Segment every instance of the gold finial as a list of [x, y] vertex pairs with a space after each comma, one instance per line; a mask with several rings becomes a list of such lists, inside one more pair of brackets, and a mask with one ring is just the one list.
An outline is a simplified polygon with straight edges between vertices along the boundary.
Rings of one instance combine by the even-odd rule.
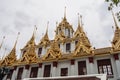
[[5, 37], [4, 35], [2, 41], [0, 45], [0, 50], [2, 46], [5, 38]]
[[17, 48], [16, 47], [17, 42], [20, 34], [20, 33], [19, 31], [16, 39], [15, 44], [13, 49]]
[[37, 29], [36, 25], [34, 26], [33, 37], [35, 37], [35, 34]]
[[48, 31], [49, 22], [48, 20], [47, 25], [46, 33], [47, 35]]
[[81, 26], [83, 26], [82, 19], [82, 15], [80, 15], [81, 24], [80, 22]]
[[116, 29], [118, 29], [119, 28], [117, 22], [115, 18], [114, 12], [111, 10], [111, 11], [114, 21]]
[[64, 15], [64, 19], [66, 19], [66, 7], [65, 5]]
[[80, 24], [80, 17], [78, 12], [78, 26], [82, 26]]

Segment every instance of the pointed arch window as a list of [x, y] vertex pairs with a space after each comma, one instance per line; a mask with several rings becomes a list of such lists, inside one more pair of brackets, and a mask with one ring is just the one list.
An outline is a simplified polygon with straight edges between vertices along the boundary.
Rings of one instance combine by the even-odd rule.
[[42, 48], [39, 48], [38, 53], [39, 58], [40, 57], [42, 52]]
[[65, 33], [68, 38], [70, 38], [70, 29], [65, 29]]
[[66, 43], [66, 52], [70, 52], [71, 46], [71, 44], [70, 43]]

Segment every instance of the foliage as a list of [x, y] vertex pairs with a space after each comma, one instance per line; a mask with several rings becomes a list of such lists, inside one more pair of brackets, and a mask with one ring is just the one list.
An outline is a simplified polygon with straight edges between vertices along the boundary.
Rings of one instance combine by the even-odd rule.
[[[115, 8], [120, 8], [120, 0], [104, 0], [109, 3], [108, 10], [111, 10]], [[117, 11], [116, 15], [118, 20], [119, 22], [120, 20], [120, 11]]]

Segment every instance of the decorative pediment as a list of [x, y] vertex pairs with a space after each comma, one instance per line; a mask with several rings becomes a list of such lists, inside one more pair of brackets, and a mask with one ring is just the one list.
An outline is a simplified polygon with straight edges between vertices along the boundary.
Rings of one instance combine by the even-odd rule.
[[54, 40], [57, 41], [62, 41], [64, 44], [65, 36], [63, 32], [64, 31], [61, 31], [60, 34], [56, 35]]
[[116, 50], [114, 51], [119, 50], [120, 50], [120, 29], [118, 25], [113, 12], [112, 13], [115, 25], [115, 30], [113, 39], [112, 44], [113, 50]]
[[82, 23], [82, 21], [80, 25], [80, 20], [78, 15], [78, 27], [74, 34], [73, 39], [75, 40], [76, 39], [80, 39], [85, 46], [90, 47], [91, 47], [89, 40], [87, 36], [84, 31], [82, 25], [83, 27]]
[[74, 51], [73, 56], [83, 56], [92, 55], [92, 49], [87, 47], [80, 41], [79, 41], [76, 46]]
[[56, 59], [60, 58], [61, 56], [61, 51], [60, 50], [57, 42], [53, 41], [53, 42], [47, 52], [43, 57], [43, 60]]
[[116, 44], [112, 44], [113, 50], [117, 51], [120, 50], [120, 38], [119, 41], [118, 40]]
[[23, 56], [20, 60], [21, 64], [23, 62], [29, 63], [32, 63], [37, 62], [38, 58], [35, 52], [35, 47], [29, 47], [23, 55]]
[[48, 35], [48, 26], [45, 34], [42, 38], [39, 44], [40, 45], [41, 45], [46, 47], [50, 42]]

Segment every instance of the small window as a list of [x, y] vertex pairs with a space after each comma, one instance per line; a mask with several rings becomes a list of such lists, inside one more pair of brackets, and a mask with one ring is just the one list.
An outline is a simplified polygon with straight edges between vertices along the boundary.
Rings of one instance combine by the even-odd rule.
[[104, 60], [99, 60], [97, 61], [98, 67], [98, 72], [101, 74], [105, 73], [106, 74], [109, 76], [113, 75], [112, 67], [110, 59], [102, 59]]
[[60, 44], [58, 44], [58, 45], [60, 49]]
[[39, 48], [38, 54], [39, 58], [42, 52], [42, 48]]
[[70, 43], [66, 43], [66, 52], [70, 52], [71, 46], [71, 44]]
[[75, 45], [77, 45], [78, 41], [75, 41]]
[[65, 33], [68, 38], [70, 38], [70, 29], [65, 29]]
[[32, 67], [31, 69], [30, 78], [34, 78], [37, 77], [38, 69], [38, 67]]
[[42, 76], [46, 77], [50, 77], [51, 75], [51, 65], [45, 65], [44, 68], [44, 75]]
[[61, 76], [68, 76], [68, 68], [61, 68]]
[[19, 68], [17, 76], [17, 80], [21, 80], [22, 79], [23, 67], [22, 67], [20, 68]]
[[78, 75], [86, 75], [87, 73], [86, 65], [86, 61], [79, 61], [78, 64]]

